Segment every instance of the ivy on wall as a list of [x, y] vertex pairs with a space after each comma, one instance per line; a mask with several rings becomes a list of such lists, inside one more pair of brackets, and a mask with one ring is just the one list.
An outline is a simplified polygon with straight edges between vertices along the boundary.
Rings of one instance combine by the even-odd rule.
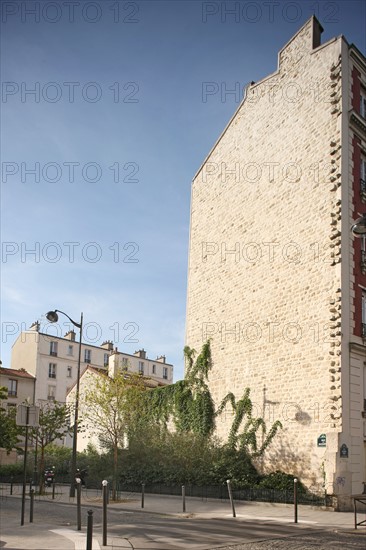
[[[207, 383], [212, 364], [210, 340], [203, 345], [200, 355], [196, 358], [197, 352], [187, 346], [184, 349], [186, 364], [186, 374], [185, 379], [168, 386], [157, 388], [145, 393], [146, 403], [146, 409], [149, 420], [165, 428], [172, 421], [178, 433], [188, 432], [205, 436], [209, 436], [214, 432], [216, 419], [225, 409], [230, 404], [235, 415], [230, 429], [227, 444], [229, 448], [244, 451], [250, 456], [255, 457], [262, 455], [282, 425], [277, 420], [268, 431], [264, 419], [252, 416], [252, 402], [250, 398], [250, 388], [246, 389], [242, 398], [237, 400], [232, 392], [227, 394], [216, 411], [212, 397]], [[258, 439], [262, 440], [260, 445]]]

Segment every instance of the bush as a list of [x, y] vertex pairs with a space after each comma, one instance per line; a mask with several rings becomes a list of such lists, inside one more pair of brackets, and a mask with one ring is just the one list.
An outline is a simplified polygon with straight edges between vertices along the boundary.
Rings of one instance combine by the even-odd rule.
[[16, 464], [0, 465], [0, 477], [3, 478], [7, 478], [13, 476], [18, 476], [23, 474], [23, 466], [24, 465], [21, 463]]
[[[294, 482], [295, 476], [280, 471], [276, 471], [266, 475], [262, 477], [259, 483], [259, 487], [267, 488], [271, 489], [284, 490], [292, 491], [294, 487]], [[304, 493], [307, 491], [305, 486], [298, 480], [298, 492]]]

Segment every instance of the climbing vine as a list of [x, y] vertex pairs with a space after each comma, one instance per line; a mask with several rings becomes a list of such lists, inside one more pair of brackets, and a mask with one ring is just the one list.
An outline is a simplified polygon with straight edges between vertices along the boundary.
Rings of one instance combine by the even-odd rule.
[[[248, 455], [252, 457], [257, 457], [262, 455], [273, 439], [277, 432], [282, 426], [281, 421], [275, 421], [268, 433], [266, 424], [263, 418], [256, 418], [252, 416], [252, 402], [250, 398], [250, 389], [246, 388], [243, 396], [240, 400], [236, 401], [235, 397], [231, 392], [227, 394], [221, 403], [215, 415], [220, 415], [229, 402], [234, 412], [234, 419], [228, 437], [228, 446], [233, 449], [245, 450]], [[259, 430], [262, 436], [262, 443], [258, 445], [258, 434]], [[242, 433], [238, 432], [243, 424]]]
[[166, 427], [169, 421], [173, 422], [177, 432], [189, 432], [206, 436], [210, 435], [213, 431], [215, 426], [215, 415], [214, 404], [207, 384], [208, 374], [212, 366], [210, 345], [208, 341], [195, 361], [196, 351], [186, 346], [184, 352], [186, 363], [186, 375], [185, 379], [168, 386], [157, 388], [146, 393], [147, 409], [150, 419]]
[[[173, 422], [175, 428], [178, 433], [188, 432], [205, 436], [211, 435], [215, 428], [215, 420], [224, 410], [227, 405], [231, 405], [234, 412], [234, 419], [229, 432], [227, 447], [232, 449], [245, 451], [248, 456], [254, 457], [261, 456], [273, 439], [277, 432], [282, 426], [278, 420], [274, 423], [268, 432], [264, 419], [251, 416], [253, 408], [250, 396], [250, 388], [245, 389], [242, 399], [236, 400], [234, 394], [230, 392], [225, 396], [216, 412], [212, 397], [207, 383], [212, 364], [210, 340], [203, 345], [201, 352], [196, 359], [197, 351], [186, 346], [184, 350], [186, 365], [186, 374], [185, 379], [168, 386], [157, 388], [145, 393], [147, 417], [156, 424], [167, 428], [169, 422]], [[261, 444], [257, 442], [261, 435]]]

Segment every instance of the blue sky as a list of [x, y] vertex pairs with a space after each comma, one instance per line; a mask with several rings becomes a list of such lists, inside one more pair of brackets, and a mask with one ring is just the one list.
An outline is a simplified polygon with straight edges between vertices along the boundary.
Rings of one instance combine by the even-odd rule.
[[[57, 307], [78, 321], [83, 310], [86, 327], [85, 341], [98, 345], [104, 340], [113, 340], [119, 350], [131, 353], [143, 346], [151, 359], [163, 353], [175, 367], [175, 381], [183, 377], [183, 361], [191, 179], [239, 104], [238, 94], [225, 91], [242, 89], [250, 80], [258, 81], [277, 68], [277, 52], [314, 12], [324, 27], [322, 42], [342, 34], [365, 54], [366, 9], [364, 0], [289, 2], [111, 1], [80, 2], [2, 2], [1, 64], [2, 68], [1, 135], [2, 190], [1, 225], [2, 238], [1, 355], [3, 366], [10, 366], [11, 346], [19, 332], [38, 319], [46, 329], [44, 312]], [[67, 319], [60, 318], [60, 330], [67, 330]], [[202, 94], [210, 82], [212, 95]]]

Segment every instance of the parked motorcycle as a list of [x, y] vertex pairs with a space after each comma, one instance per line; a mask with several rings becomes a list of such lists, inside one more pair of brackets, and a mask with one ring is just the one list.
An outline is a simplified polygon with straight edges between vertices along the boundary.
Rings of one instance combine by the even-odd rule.
[[51, 487], [54, 482], [54, 470], [52, 469], [46, 469], [45, 472], [44, 476], [45, 480], [45, 484], [47, 487]]

